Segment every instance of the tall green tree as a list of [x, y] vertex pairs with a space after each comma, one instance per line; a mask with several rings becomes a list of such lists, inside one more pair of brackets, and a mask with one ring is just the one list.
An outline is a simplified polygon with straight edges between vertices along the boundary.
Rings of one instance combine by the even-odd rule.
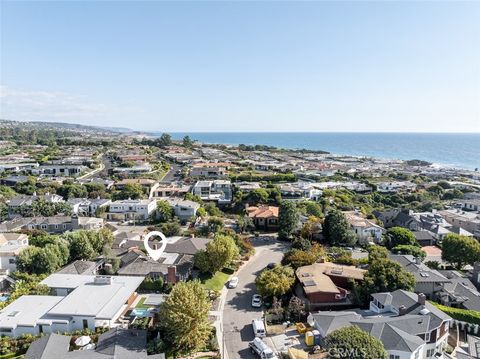
[[368, 269], [364, 276], [364, 281], [359, 285], [355, 286], [355, 297], [359, 304], [367, 304], [370, 299], [371, 294], [382, 292], [392, 292], [398, 289], [402, 289], [408, 291], [413, 291], [416, 283], [413, 274], [403, 269], [403, 267], [398, 263], [387, 258], [382, 258], [370, 261]]
[[195, 256], [195, 262], [197, 267], [204, 272], [215, 273], [223, 268], [239, 255], [239, 250], [233, 238], [227, 235], [217, 234], [213, 240], [208, 243], [205, 250], [197, 252]]
[[210, 309], [210, 303], [205, 290], [199, 281], [195, 280], [194, 281], [180, 282], [175, 285], [167, 298], [160, 307], [159, 322], [162, 327], [165, 334], [165, 338], [175, 350], [180, 354], [189, 354], [205, 348], [211, 332], [211, 326], [208, 319], [208, 313]]
[[356, 326], [348, 326], [334, 331], [325, 337], [324, 341], [324, 345], [331, 358], [340, 358], [363, 359], [368, 358], [383, 359], [387, 359], [387, 353], [382, 342], [373, 336]]
[[184, 147], [189, 148], [193, 147], [194, 141], [189, 137], [191, 136], [186, 135], [185, 137], [184, 135], [182, 142]]
[[299, 213], [294, 202], [290, 201], [282, 201], [279, 210], [279, 237], [282, 239], [291, 239], [293, 232], [297, 229], [299, 221]]
[[283, 295], [291, 290], [295, 282], [295, 277], [294, 270], [289, 266], [284, 266], [278, 265], [271, 269], [267, 269], [263, 270], [257, 278], [255, 282], [258, 293], [265, 297], [279, 297]]
[[161, 222], [166, 222], [171, 221], [174, 217], [174, 210], [171, 205], [167, 201], [163, 200], [159, 200], [158, 202], [157, 200], [157, 217], [160, 221]]
[[171, 135], [167, 133], [163, 133], [157, 140], [156, 143], [159, 147], [164, 148], [172, 145], [172, 140]]
[[143, 188], [140, 184], [136, 183], [128, 183], [124, 185], [122, 189], [114, 194], [114, 200], [136, 199], [142, 199], [146, 197], [145, 192]]
[[461, 269], [468, 264], [473, 265], [473, 263], [480, 260], [480, 243], [473, 238], [456, 234], [447, 234], [442, 241], [442, 259], [454, 265], [457, 269]]
[[386, 236], [386, 244], [388, 248], [393, 248], [400, 245], [419, 246], [413, 233], [409, 230], [405, 228], [399, 227], [393, 227], [388, 230]]
[[332, 245], [349, 246], [353, 246], [357, 242], [357, 238], [354, 232], [351, 230], [344, 213], [338, 210], [331, 210], [327, 215], [325, 219], [323, 228], [323, 232], [327, 241]]

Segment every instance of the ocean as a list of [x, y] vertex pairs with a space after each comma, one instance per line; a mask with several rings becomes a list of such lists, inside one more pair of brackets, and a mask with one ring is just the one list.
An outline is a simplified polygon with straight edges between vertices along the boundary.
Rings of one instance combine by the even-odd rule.
[[[480, 167], [480, 133], [320, 133], [316, 132], [308, 133], [295, 132], [291, 133], [277, 132], [270, 133], [246, 132], [195, 132], [193, 133], [171, 133], [173, 139], [181, 139], [187, 134], [193, 139], [205, 143], [226, 144], [239, 145], [237, 144], [253, 145], [260, 144], [291, 149], [299, 149], [322, 150], [335, 154], [373, 157], [385, 159], [400, 159], [404, 160], [417, 159], [424, 160], [440, 166], [451, 167], [473, 170]], [[161, 135], [157, 131], [154, 135]]]

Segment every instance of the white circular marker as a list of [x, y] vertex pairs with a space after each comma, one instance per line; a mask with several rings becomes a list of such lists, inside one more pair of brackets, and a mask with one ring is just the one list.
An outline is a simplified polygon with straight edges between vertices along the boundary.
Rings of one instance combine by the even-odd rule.
[[[156, 261], [160, 258], [166, 247], [167, 243], [167, 239], [163, 233], [159, 231], [151, 231], [145, 236], [144, 241], [144, 246], [149, 256]], [[152, 249], [149, 245], [149, 238], [153, 236], [157, 236], [161, 238], [161, 242], [162, 244], [160, 248], [158, 249]]]

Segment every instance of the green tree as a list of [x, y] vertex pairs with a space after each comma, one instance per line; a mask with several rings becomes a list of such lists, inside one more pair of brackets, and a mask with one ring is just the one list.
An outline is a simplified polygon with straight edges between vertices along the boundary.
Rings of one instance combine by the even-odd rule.
[[454, 265], [457, 269], [461, 269], [468, 264], [473, 265], [480, 257], [480, 243], [473, 238], [456, 234], [447, 234], [442, 241], [442, 259]]
[[195, 263], [198, 268], [204, 272], [214, 273], [220, 270], [237, 258], [239, 254], [239, 250], [233, 238], [227, 235], [217, 234], [213, 240], [208, 243], [205, 250], [197, 252], [195, 256]]
[[174, 218], [175, 212], [174, 214], [174, 210], [171, 205], [167, 201], [163, 200], [158, 200], [157, 203], [157, 218], [162, 222], [166, 222], [170, 221]]
[[371, 294], [383, 292], [392, 292], [398, 289], [402, 289], [408, 291], [413, 291], [415, 286], [415, 279], [412, 273], [408, 272], [398, 263], [387, 258], [375, 259], [377, 260], [370, 261], [368, 269], [364, 276], [364, 280], [361, 285], [355, 287], [355, 296], [357, 301], [362, 304], [368, 303]]
[[220, 231], [224, 227], [224, 223], [222, 219], [218, 217], [209, 217], [207, 221], [207, 229], [208, 233], [216, 233]]
[[392, 248], [392, 252], [396, 254], [407, 254], [419, 258], [423, 260], [426, 256], [426, 252], [422, 250], [422, 248], [418, 246], [406, 245], [399, 245]]
[[306, 251], [297, 249], [292, 249], [285, 254], [282, 260], [282, 264], [287, 265], [291, 265], [292, 268], [296, 269], [303, 266], [310, 265], [316, 262], [318, 258], [316, 254], [310, 251]]
[[191, 136], [186, 135], [185, 137], [184, 135], [182, 142], [184, 147], [189, 148], [193, 147], [194, 143], [190, 137]]
[[357, 241], [357, 238], [354, 232], [350, 228], [345, 216], [341, 211], [337, 210], [333, 210], [328, 213], [325, 219], [323, 228], [323, 232], [327, 241], [332, 245], [354, 246]]
[[349, 326], [335, 330], [325, 337], [324, 341], [324, 345], [331, 358], [340, 358], [363, 359], [368, 358], [383, 359], [387, 359], [387, 353], [382, 342], [373, 336], [356, 326]]
[[294, 202], [288, 201], [282, 201], [279, 210], [279, 237], [282, 239], [290, 239], [293, 233], [296, 229], [298, 225], [299, 219], [299, 213]]
[[263, 270], [257, 278], [255, 282], [258, 293], [265, 297], [272, 297], [276, 296], [279, 297], [283, 295], [291, 290], [295, 282], [295, 277], [294, 270], [289, 266], [282, 266], [278, 265], [271, 269], [267, 269]]
[[210, 216], [222, 217], [223, 214], [221, 210], [213, 203], [206, 203], [204, 206], [205, 209]]
[[180, 354], [189, 354], [205, 348], [211, 332], [211, 326], [208, 319], [208, 313], [210, 309], [210, 303], [205, 290], [199, 281], [195, 280], [194, 281], [180, 282], [175, 285], [169, 295], [161, 306], [159, 315], [160, 319], [159, 322], [162, 327], [165, 334], [165, 338], [175, 350]]
[[174, 221], [163, 223], [160, 225], [160, 229], [163, 234], [168, 237], [176, 236], [180, 234], [181, 230], [181, 226], [178, 220], [174, 220]]
[[259, 204], [267, 203], [269, 199], [269, 194], [267, 190], [263, 188], [258, 188], [253, 190], [249, 193], [247, 197], [248, 201], [252, 203], [253, 204]]
[[65, 183], [57, 190], [57, 194], [61, 195], [62, 197], [66, 199], [73, 198], [83, 198], [87, 197], [87, 191], [86, 187], [80, 184], [76, 184], [70, 181]]
[[126, 183], [120, 191], [115, 193], [114, 195], [114, 199], [116, 200], [135, 199], [141, 199], [145, 198], [145, 193], [143, 188], [140, 184], [136, 183]]
[[75, 236], [70, 242], [70, 260], [73, 261], [78, 259], [82, 259], [86, 260], [91, 259], [96, 255], [96, 253], [90, 241], [87, 236]]
[[323, 217], [323, 214], [322, 209], [319, 203], [312, 201], [307, 201], [305, 206], [306, 212], [306, 214], [310, 216], [314, 216], [319, 218]]
[[156, 143], [159, 147], [164, 148], [172, 145], [172, 140], [171, 135], [167, 133], [163, 133], [157, 140]]
[[414, 235], [411, 231], [405, 228], [399, 227], [393, 227], [388, 230], [386, 236], [386, 244], [388, 248], [392, 248], [399, 245], [403, 245], [418, 246], [418, 244]]

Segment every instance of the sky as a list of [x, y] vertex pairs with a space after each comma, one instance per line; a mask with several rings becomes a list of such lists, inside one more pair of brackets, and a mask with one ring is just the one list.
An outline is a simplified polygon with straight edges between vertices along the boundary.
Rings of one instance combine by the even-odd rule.
[[0, 71], [0, 118], [25, 121], [54, 121], [106, 126], [117, 126], [146, 131], [208, 131], [393, 132], [480, 132], [480, 2], [440, 1], [405, 2], [385, 1], [378, 2], [222, 1], [213, 2], [107, 1], [15, 1], [1, 0]]

